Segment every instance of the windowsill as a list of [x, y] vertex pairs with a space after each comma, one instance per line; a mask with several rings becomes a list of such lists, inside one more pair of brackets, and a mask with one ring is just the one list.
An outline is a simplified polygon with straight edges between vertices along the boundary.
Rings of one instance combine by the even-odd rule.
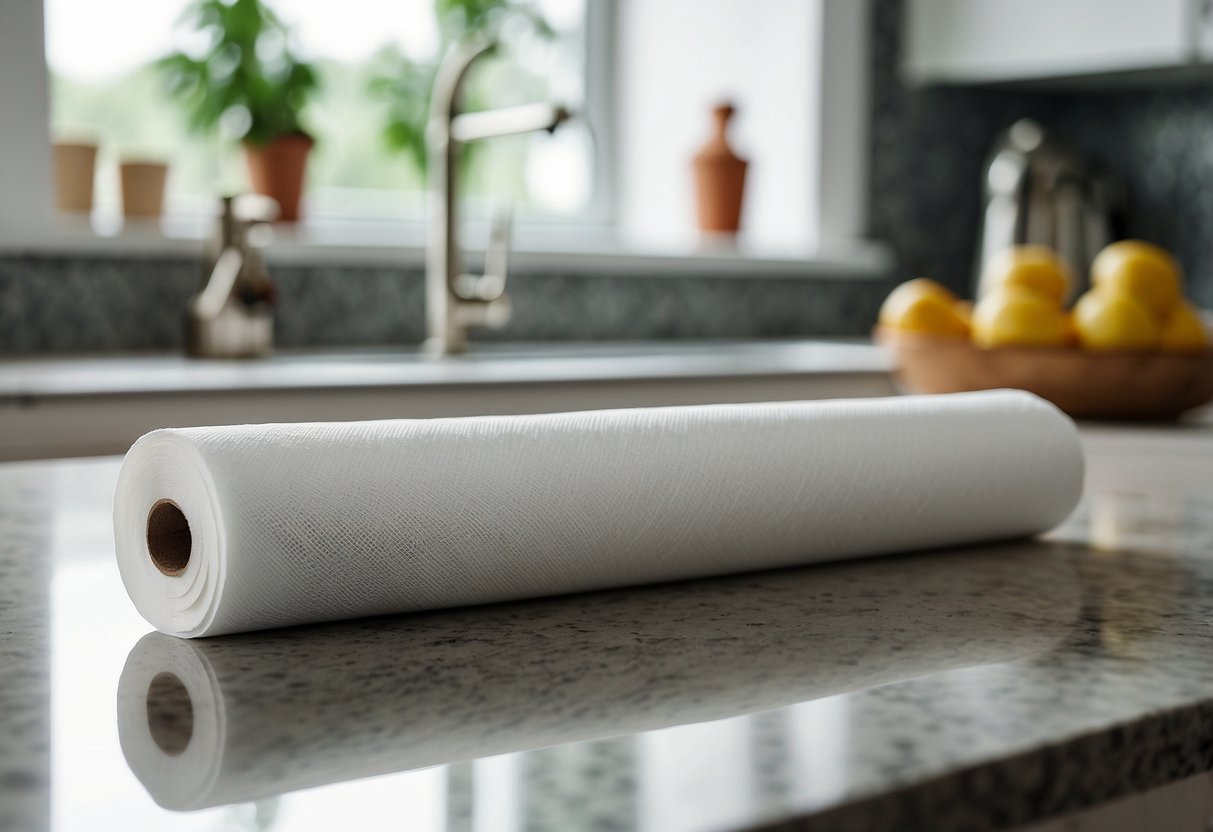
[[[620, 243], [605, 226], [569, 223], [533, 224], [516, 226], [510, 260], [513, 268], [533, 272], [570, 271], [649, 276], [709, 275], [784, 278], [795, 277], [869, 279], [887, 278], [893, 262], [887, 245], [869, 240], [842, 241], [804, 250], [771, 248], [747, 241], [744, 237], [700, 244], [657, 246]], [[267, 250], [270, 263], [305, 264], [423, 266], [425, 258], [425, 230], [423, 222], [331, 222], [274, 227], [274, 239]], [[101, 256], [199, 256], [209, 223], [199, 221], [131, 222], [112, 234], [98, 233], [86, 218], [61, 218], [52, 229], [15, 239], [0, 239], [0, 254], [95, 254]], [[467, 223], [465, 236], [468, 266], [476, 269], [486, 235], [484, 224]]]

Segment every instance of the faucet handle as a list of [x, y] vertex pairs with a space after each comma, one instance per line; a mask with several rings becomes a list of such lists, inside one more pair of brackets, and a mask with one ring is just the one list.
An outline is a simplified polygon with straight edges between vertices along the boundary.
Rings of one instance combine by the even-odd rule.
[[508, 204], [495, 211], [490, 227], [489, 237], [485, 252], [484, 275], [481, 281], [481, 297], [487, 300], [495, 299], [504, 293], [507, 278], [511, 239], [513, 208], [512, 204]]
[[463, 300], [482, 303], [490, 303], [503, 298], [506, 285], [512, 221], [512, 207], [506, 207], [495, 212], [490, 227], [489, 239], [486, 248], [484, 262], [484, 275], [476, 275], [464, 273], [455, 278], [452, 285], [453, 292]]

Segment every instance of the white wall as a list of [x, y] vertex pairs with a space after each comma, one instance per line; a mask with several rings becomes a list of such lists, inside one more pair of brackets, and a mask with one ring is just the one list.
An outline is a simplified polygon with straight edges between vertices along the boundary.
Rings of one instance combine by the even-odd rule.
[[711, 107], [720, 99], [732, 99], [738, 108], [733, 131], [734, 149], [751, 162], [743, 218], [743, 241], [765, 249], [801, 250], [816, 243], [818, 182], [814, 163], [819, 107], [821, 0], [619, 0], [616, 104], [620, 171], [618, 213], [620, 231], [626, 240], [643, 245], [693, 244], [696, 240], [691, 157], [711, 133]]

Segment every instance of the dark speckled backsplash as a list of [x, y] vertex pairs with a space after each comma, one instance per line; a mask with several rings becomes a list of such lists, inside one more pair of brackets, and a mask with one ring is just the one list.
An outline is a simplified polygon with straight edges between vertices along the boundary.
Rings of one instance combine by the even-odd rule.
[[[745, 276], [627, 276], [584, 273], [513, 274], [509, 280], [515, 313], [507, 328], [475, 331], [476, 338], [499, 340], [565, 340], [685, 338], [747, 338], [859, 334], [867, 330], [889, 285], [883, 281], [827, 277], [757, 278]], [[172, 258], [106, 259], [71, 256], [0, 257], [0, 353], [14, 354], [179, 349], [183, 345], [182, 316], [187, 300], [200, 284], [199, 261]], [[419, 343], [424, 331], [423, 276], [419, 270], [385, 267], [278, 266], [271, 268], [279, 290], [276, 342], [280, 347], [321, 347]]]
[[[980, 210], [979, 183], [987, 152], [996, 134], [1018, 118], [1029, 115], [1054, 128], [1080, 150], [1128, 182], [1132, 201], [1127, 232], [1175, 250], [1186, 270], [1190, 292], [1201, 305], [1213, 307], [1213, 72], [1207, 83], [1061, 93], [959, 88], [907, 89], [898, 78], [903, 0], [875, 0], [873, 12], [873, 82], [870, 195], [871, 237], [891, 243], [898, 262], [891, 279], [929, 274], [963, 292], [969, 286]], [[563, 274], [514, 274], [510, 279], [516, 314], [506, 330], [477, 332], [475, 337], [513, 340], [771, 337], [866, 333], [890, 282], [823, 278], [642, 277], [569, 272]], [[173, 258], [108, 259], [80, 256], [0, 256], [0, 354], [173, 349], [181, 347], [180, 311], [199, 280], [197, 261]], [[279, 266], [273, 270], [281, 290], [277, 344], [286, 347], [417, 343], [423, 334], [421, 273], [400, 268]]]

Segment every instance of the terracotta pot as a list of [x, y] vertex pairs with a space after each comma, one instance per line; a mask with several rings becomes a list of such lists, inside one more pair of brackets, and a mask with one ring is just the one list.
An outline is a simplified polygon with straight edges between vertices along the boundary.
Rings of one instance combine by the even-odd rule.
[[65, 212], [90, 213], [93, 206], [93, 194], [97, 149], [96, 144], [58, 142], [53, 145], [56, 203], [58, 210]]
[[165, 163], [151, 162], [135, 162], [130, 161], [119, 164], [124, 216], [131, 218], [150, 218], [159, 217], [162, 212], [168, 167]]
[[745, 181], [748, 163], [733, 152], [729, 145], [726, 134], [728, 124], [735, 111], [733, 105], [725, 103], [714, 108], [715, 134], [694, 157], [693, 164], [696, 186], [698, 224], [701, 231], [712, 233], [735, 233], [739, 230], [743, 202]]
[[262, 146], [246, 142], [244, 146], [251, 184], [254, 192], [269, 196], [276, 200], [280, 207], [279, 221], [293, 222], [298, 220], [300, 199], [302, 195], [307, 159], [314, 143], [310, 136], [301, 133], [276, 137], [269, 144]]

